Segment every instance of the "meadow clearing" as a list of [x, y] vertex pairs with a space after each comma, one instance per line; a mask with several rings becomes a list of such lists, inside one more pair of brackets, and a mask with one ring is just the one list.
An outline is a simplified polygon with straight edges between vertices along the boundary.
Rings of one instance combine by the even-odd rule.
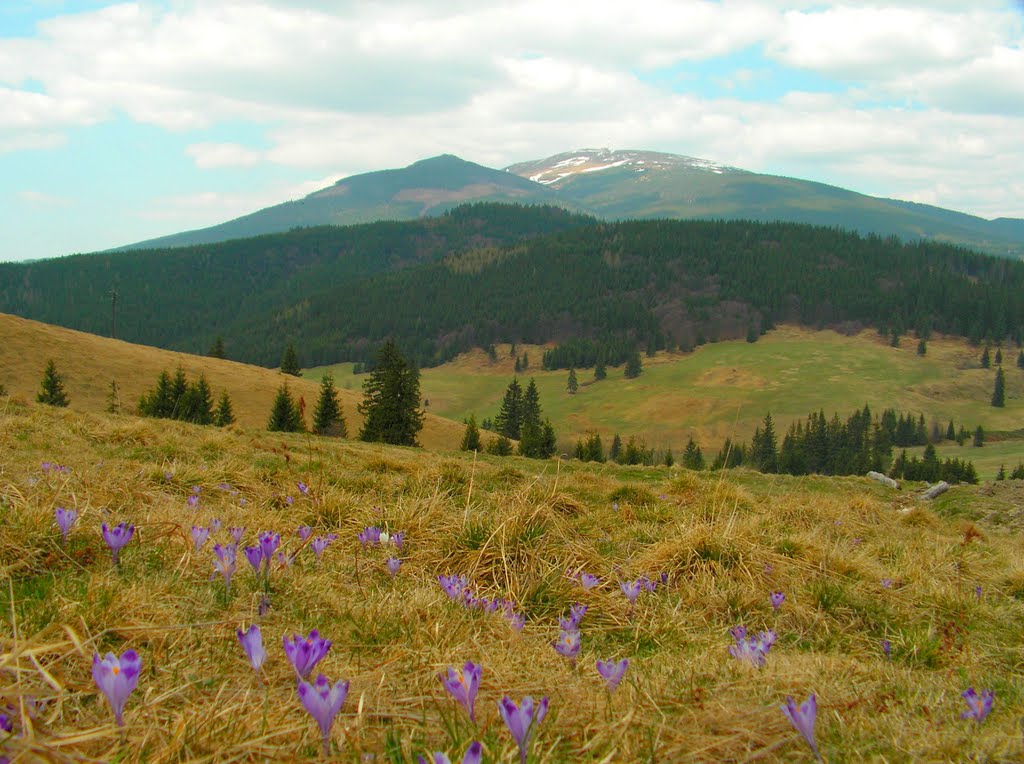
[[[473, 741], [481, 742], [484, 762], [517, 762], [520, 750], [498, 712], [499, 700], [548, 697], [548, 715], [532, 729], [528, 761], [812, 761], [811, 748], [781, 713], [787, 697], [817, 700], [816, 745], [825, 761], [1012, 761], [1024, 759], [1024, 565], [1017, 527], [1022, 503], [1014, 482], [955, 487], [934, 505], [916, 499], [918, 485], [892, 491], [863, 478], [791, 477], [523, 460], [275, 434], [236, 425], [222, 430], [124, 415], [52, 409], [0, 397], [0, 567], [3, 571], [0, 691], [13, 731], [1, 744], [12, 761], [125, 762], [314, 760], [324, 757], [319, 726], [303, 707], [281, 640], [316, 630], [333, 644], [312, 673], [350, 682], [347, 698], [329, 733], [329, 760], [405, 762], [441, 750], [457, 762]], [[142, 666], [119, 727], [92, 677], [93, 656], [135, 650]], [[213, 544], [228, 545], [231, 528], [241, 528], [241, 546], [258, 545], [258, 532], [279, 533], [280, 547], [265, 578], [259, 578], [240, 552], [229, 590], [214, 566]], [[473, 722], [437, 676], [469, 661], [482, 668]], [[579, 651], [574, 660], [554, 650], [575, 602], [588, 606], [578, 623]], [[257, 623], [268, 657], [254, 672], [236, 634]], [[100, 529], [123, 522], [136, 528], [115, 566]], [[994, 693], [991, 711], [984, 719], [963, 718], [967, 688]], [[621, 685], [610, 693], [594, 662], [629, 660]], [[752, 635], [774, 631], [775, 643], [763, 653], [729, 633], [741, 625]], [[448, 597], [438, 576], [463, 576], [473, 596]], [[65, 545], [54, 518], [57, 507], [77, 512]], [[402, 546], [372, 541], [372, 528], [403, 535]], [[644, 580], [633, 607], [619, 586]], [[311, 544], [336, 533], [318, 558]], [[199, 549], [193, 527], [211, 532]], [[582, 574], [598, 577], [597, 586], [584, 589]]]

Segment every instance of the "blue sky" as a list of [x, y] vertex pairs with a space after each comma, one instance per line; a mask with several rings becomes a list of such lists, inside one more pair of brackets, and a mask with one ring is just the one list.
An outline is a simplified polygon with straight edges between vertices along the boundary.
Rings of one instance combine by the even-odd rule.
[[102, 249], [218, 222], [312, 192], [350, 174], [400, 166], [444, 152], [496, 167], [584, 147], [649, 149], [691, 155], [756, 171], [810, 178], [868, 193], [935, 204], [988, 217], [1024, 217], [1024, 10], [1021, 2], [828, 2], [640, 0], [629, 3], [462, 0], [392, 0], [386, 4], [327, 0], [173, 0], [114, 3], [97, 0], [5, 0], [0, 12], [0, 260], [20, 260]]

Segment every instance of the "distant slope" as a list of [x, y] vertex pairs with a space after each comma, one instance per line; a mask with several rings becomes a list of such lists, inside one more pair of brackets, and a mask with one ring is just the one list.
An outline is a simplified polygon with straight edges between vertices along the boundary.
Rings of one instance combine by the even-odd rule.
[[656, 218], [742, 219], [770, 222], [775, 220], [837, 227], [884, 236], [895, 235], [907, 241], [930, 240], [966, 246], [995, 255], [1017, 257], [1024, 256], [1024, 220], [1004, 219], [993, 221], [937, 207], [869, 196], [813, 181], [754, 173], [695, 158], [663, 153], [631, 150], [584, 149], [507, 167], [507, 172], [537, 181], [560, 193], [565, 201], [609, 219]]
[[211, 243], [286, 231], [301, 226], [346, 225], [386, 220], [408, 220], [441, 213], [466, 202], [483, 201], [500, 201], [527, 204], [560, 204], [558, 195], [536, 183], [449, 155], [444, 155], [417, 162], [405, 168], [374, 172], [348, 177], [327, 188], [313, 193], [302, 199], [273, 206], [215, 226], [152, 239], [123, 247], [118, 250], [176, 247]]
[[[112, 380], [117, 383], [122, 413], [133, 413], [142, 393], [153, 387], [160, 372], [181, 366], [192, 381], [204, 373], [216, 396], [227, 389], [239, 425], [248, 428], [264, 429], [279, 385], [286, 381], [296, 398], [304, 397], [308, 424], [318, 396], [319, 384], [313, 381], [284, 375], [276, 371], [229, 361], [157, 349], [53, 326], [0, 313], [0, 344], [5, 350], [0, 356], [0, 381], [12, 396], [34, 401], [47, 360], [53, 359], [63, 377], [72, 409], [93, 412], [106, 411]], [[428, 414], [419, 440], [426, 448], [452, 450], [458, 448], [464, 428], [461, 424]], [[351, 436], [357, 434], [362, 421], [355, 407], [362, 400], [360, 379], [348, 389], [339, 383], [339, 396]]]

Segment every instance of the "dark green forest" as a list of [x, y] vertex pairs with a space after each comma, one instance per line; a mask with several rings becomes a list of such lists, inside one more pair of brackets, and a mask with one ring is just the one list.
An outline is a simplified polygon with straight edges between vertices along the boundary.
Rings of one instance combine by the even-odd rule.
[[0, 310], [102, 334], [110, 333], [110, 288], [118, 288], [118, 334], [124, 339], [199, 353], [222, 335], [228, 358], [276, 366], [285, 343], [293, 341], [307, 366], [340, 361], [370, 361], [381, 340], [392, 337], [419, 366], [436, 365], [467, 349], [497, 342], [567, 342], [546, 359], [547, 367], [587, 367], [600, 360], [614, 365], [635, 349], [689, 348], [707, 341], [743, 337], [750, 340], [780, 321], [852, 331], [871, 325], [894, 337], [938, 331], [982, 341], [1021, 340], [1024, 333], [1024, 263], [994, 258], [941, 244], [913, 243], [800, 224], [708, 221], [655, 221], [604, 223], [553, 208], [484, 204], [459, 208], [438, 218], [412, 222], [301, 229], [289, 233], [186, 249], [77, 256], [58, 260], [0, 266]]

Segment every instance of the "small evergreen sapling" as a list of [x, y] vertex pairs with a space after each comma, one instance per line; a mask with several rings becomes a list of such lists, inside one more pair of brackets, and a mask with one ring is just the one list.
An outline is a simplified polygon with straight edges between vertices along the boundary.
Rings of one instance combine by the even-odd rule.
[[466, 421], [466, 427], [460, 447], [461, 451], [472, 451], [479, 452], [481, 449], [481, 437], [474, 413]]
[[1003, 369], [999, 367], [996, 373], [994, 387], [991, 402], [992, 407], [1005, 407], [1005, 381]]
[[283, 354], [280, 366], [280, 372], [294, 376], [301, 376], [301, 366], [295, 349], [293, 344], [289, 343]]
[[371, 442], [382, 442], [394, 445], [417, 446], [417, 434], [423, 427], [423, 414], [420, 410], [420, 396], [419, 371], [404, 358], [393, 340], [387, 340], [379, 350], [375, 367], [363, 385], [364, 398], [358, 408], [365, 418], [360, 434], [360, 440]]
[[275, 398], [267, 427], [268, 431], [297, 432], [302, 430], [301, 417], [298, 406], [292, 397], [286, 382], [279, 389]]
[[224, 345], [222, 337], [218, 335], [216, 338], [214, 343], [207, 353], [208, 357], [222, 359], [226, 358]]
[[567, 389], [570, 394], [575, 394], [578, 390], [579, 386], [576, 373], [574, 368], [570, 368], [568, 378]]
[[313, 419], [314, 430], [317, 434], [341, 437], [347, 437], [347, 426], [332, 375], [328, 373], [322, 377], [320, 391], [317, 403], [314, 410]]
[[55, 363], [51, 358], [47, 364], [41, 384], [41, 388], [36, 398], [37, 402], [58, 407], [66, 407], [70, 404], [63, 385], [63, 378], [58, 372]]
[[236, 421], [235, 417], [233, 413], [233, 408], [227, 391], [225, 389], [220, 397], [214, 419], [214, 424], [219, 427], [223, 427], [232, 424]]

